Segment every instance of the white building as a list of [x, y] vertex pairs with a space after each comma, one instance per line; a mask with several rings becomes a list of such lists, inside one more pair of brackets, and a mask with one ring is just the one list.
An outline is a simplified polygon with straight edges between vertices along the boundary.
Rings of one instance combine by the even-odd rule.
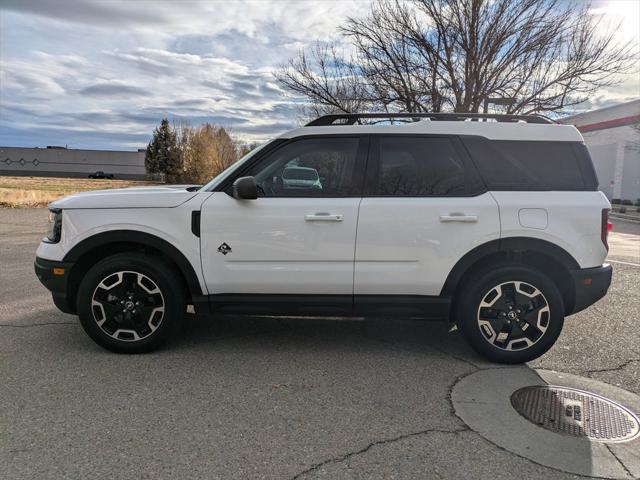
[[633, 101], [564, 118], [559, 122], [575, 125], [582, 133], [593, 160], [601, 189], [609, 199], [626, 199], [634, 202], [640, 199], [640, 100]]

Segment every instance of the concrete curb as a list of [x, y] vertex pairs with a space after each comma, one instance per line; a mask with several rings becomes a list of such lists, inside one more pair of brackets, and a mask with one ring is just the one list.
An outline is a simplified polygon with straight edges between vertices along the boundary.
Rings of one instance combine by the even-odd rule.
[[510, 399], [512, 393], [525, 386], [551, 384], [592, 391], [618, 402], [638, 413], [640, 406], [640, 398], [633, 394], [601, 382], [577, 376], [542, 370], [536, 371], [524, 366], [512, 368], [497, 368], [478, 371], [462, 379], [452, 390], [451, 398], [456, 414], [474, 431], [499, 447], [540, 464], [569, 473], [595, 477], [629, 480], [637, 477], [640, 473], [640, 438], [626, 443], [610, 444], [594, 442], [585, 439], [558, 434], [542, 428], [528, 421], [513, 409]]

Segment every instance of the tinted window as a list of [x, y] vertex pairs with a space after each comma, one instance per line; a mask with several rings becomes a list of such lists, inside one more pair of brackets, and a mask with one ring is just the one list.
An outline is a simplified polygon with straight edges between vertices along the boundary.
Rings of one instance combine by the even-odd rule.
[[588, 152], [577, 143], [569, 142], [521, 141], [492, 141], [482, 138], [465, 138], [464, 140], [488, 188], [494, 190], [576, 190], [595, 189], [597, 184]]
[[407, 197], [434, 196], [448, 196], [464, 194], [465, 190], [465, 171], [463, 162], [457, 153], [451, 140], [447, 138], [431, 138], [425, 137], [399, 136], [397, 137], [377, 137], [378, 151], [377, 184], [373, 194], [383, 196], [403, 196]]
[[[360, 194], [359, 188], [354, 187], [362, 184], [361, 174], [356, 173], [359, 142], [359, 138], [314, 138], [294, 141], [285, 145], [261, 160], [246, 175], [254, 176], [259, 187], [260, 195], [268, 197], [303, 197], [307, 196], [320, 197], [336, 197]], [[356, 180], [360, 175], [360, 181]]]

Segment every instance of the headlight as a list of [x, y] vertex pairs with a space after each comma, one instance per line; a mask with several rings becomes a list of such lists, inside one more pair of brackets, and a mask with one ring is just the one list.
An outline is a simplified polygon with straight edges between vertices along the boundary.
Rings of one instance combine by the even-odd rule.
[[49, 209], [49, 230], [47, 236], [42, 240], [48, 243], [57, 243], [61, 240], [62, 218], [62, 210], [58, 209]]

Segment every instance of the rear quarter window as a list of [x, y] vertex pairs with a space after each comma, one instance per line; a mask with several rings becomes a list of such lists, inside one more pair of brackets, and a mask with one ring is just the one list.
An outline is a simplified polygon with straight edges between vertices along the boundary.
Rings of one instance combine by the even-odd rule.
[[597, 181], [589, 154], [583, 144], [576, 142], [521, 141], [490, 140], [480, 137], [465, 137], [463, 141], [489, 190], [572, 191], [597, 190]]

